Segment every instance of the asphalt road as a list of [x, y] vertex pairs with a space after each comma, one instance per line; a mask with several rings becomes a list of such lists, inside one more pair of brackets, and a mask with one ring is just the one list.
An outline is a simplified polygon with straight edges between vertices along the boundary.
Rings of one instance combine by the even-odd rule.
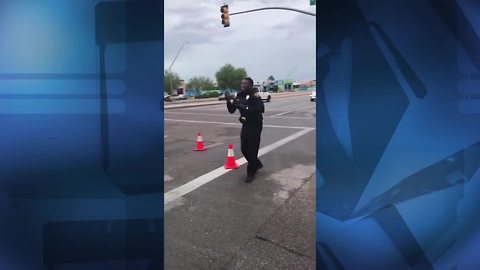
[[[165, 112], [165, 148], [164, 152], [165, 184], [165, 269], [245, 269], [246, 265], [255, 269], [310, 269], [313, 264], [315, 246], [313, 216], [303, 226], [308, 232], [305, 240], [291, 232], [299, 231], [297, 223], [288, 221], [299, 220], [298, 211], [290, 210], [301, 205], [295, 201], [303, 202], [301, 207], [314, 209], [315, 140], [315, 105], [307, 95], [274, 99], [269, 103], [265, 103], [264, 126], [261, 142], [260, 153], [264, 168], [258, 172], [255, 180], [251, 183], [245, 183], [246, 165], [240, 150], [240, 132], [241, 126], [238, 121], [238, 112], [232, 115], [227, 112], [225, 104], [181, 109], [172, 109]], [[233, 144], [235, 157], [241, 168], [234, 170], [223, 169], [227, 156], [227, 144]], [[194, 152], [198, 132], [202, 132], [204, 143], [208, 150], [201, 152]], [[273, 257], [282, 256], [287, 265], [275, 265]], [[265, 246], [271, 247], [260, 257], [256, 256], [257, 252], [251, 252], [252, 248], [265, 251]], [[286, 224], [282, 230], [276, 231], [276, 223]], [[290, 259], [301, 254], [298, 260]], [[298, 198], [292, 199], [298, 193]]]

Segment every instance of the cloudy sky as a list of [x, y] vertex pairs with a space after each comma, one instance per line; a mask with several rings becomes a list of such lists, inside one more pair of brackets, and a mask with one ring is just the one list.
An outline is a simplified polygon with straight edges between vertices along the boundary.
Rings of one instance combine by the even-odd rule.
[[165, 0], [165, 70], [169, 67], [183, 43], [189, 41], [183, 48], [172, 67], [172, 71], [177, 73], [186, 81], [195, 76], [204, 76], [215, 80], [215, 73], [224, 64], [229, 63], [236, 67], [243, 67], [255, 81], [262, 81], [267, 79], [269, 75], [273, 75], [276, 79], [291, 79], [300, 81], [315, 79], [315, 17], [296, 12], [281, 10], [265, 10], [249, 13], [230, 16], [230, 27], [224, 28], [221, 22], [220, 6], [225, 3], [229, 5], [230, 13], [265, 7], [284, 7], [293, 8], [315, 13], [315, 6], [310, 6], [310, 0], [232, 0], [228, 1], [206, 0]]

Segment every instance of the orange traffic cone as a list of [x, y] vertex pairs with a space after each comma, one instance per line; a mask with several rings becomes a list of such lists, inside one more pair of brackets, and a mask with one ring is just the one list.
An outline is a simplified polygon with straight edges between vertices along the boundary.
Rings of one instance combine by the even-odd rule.
[[197, 145], [195, 149], [193, 150], [196, 151], [204, 151], [208, 148], [204, 147], [203, 140], [201, 132], [199, 132], [197, 138]]
[[228, 146], [227, 158], [226, 163], [224, 166], [225, 169], [235, 169], [239, 168], [239, 166], [236, 162], [234, 155], [233, 146], [234, 145], [230, 144]]

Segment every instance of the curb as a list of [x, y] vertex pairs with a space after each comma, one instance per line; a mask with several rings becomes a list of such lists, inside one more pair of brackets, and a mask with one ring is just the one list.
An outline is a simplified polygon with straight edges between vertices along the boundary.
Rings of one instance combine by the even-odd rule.
[[164, 106], [164, 110], [181, 108], [198, 107], [204, 106], [215, 105], [223, 104], [224, 102], [225, 101], [220, 101], [218, 102], [205, 102], [199, 103], [193, 102], [185, 104], [181, 104], [169, 106], [168, 107]]

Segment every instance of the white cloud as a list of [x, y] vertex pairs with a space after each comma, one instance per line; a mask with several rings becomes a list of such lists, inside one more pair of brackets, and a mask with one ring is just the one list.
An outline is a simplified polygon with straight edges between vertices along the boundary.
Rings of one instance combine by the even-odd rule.
[[[186, 41], [191, 42], [185, 45], [173, 66], [172, 70], [180, 75], [183, 79], [188, 80], [195, 76], [205, 76], [215, 80], [215, 73], [224, 63], [229, 63], [237, 67], [244, 67], [254, 80], [265, 80], [270, 74], [279, 79], [291, 79], [302, 80], [315, 79], [315, 17], [290, 11], [280, 10], [267, 10], [230, 16], [230, 27], [224, 28], [221, 23], [220, 14], [220, 6], [225, 2], [200, 0], [195, 1], [185, 0], [165, 0], [165, 68], [169, 67], [182, 44]], [[315, 13], [315, 6], [309, 6], [309, 0], [237, 0], [227, 2], [231, 13], [259, 8], [276, 6], [293, 8]]]

